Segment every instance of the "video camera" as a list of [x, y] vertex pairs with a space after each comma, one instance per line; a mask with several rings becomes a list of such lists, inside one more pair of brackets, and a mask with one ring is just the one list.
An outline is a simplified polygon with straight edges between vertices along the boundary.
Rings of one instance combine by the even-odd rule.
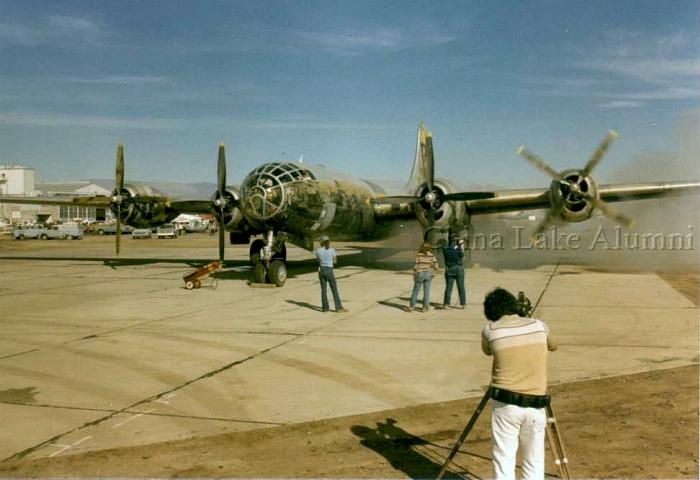
[[530, 317], [533, 309], [531, 302], [525, 295], [523, 291], [519, 291], [517, 296], [516, 303], [516, 310], [518, 315], [522, 317]]

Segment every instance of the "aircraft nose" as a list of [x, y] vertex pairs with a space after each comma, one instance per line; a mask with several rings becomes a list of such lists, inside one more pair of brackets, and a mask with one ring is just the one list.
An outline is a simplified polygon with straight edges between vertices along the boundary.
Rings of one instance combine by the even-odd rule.
[[244, 180], [241, 191], [241, 205], [247, 215], [258, 220], [267, 220], [273, 217], [279, 213], [284, 209], [286, 201], [286, 195], [282, 183], [275, 177], [262, 173], [263, 174], [251, 175]]

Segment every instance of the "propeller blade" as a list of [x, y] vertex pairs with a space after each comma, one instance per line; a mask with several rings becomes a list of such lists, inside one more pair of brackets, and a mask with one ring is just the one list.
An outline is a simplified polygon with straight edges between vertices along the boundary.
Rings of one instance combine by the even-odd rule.
[[605, 138], [594, 152], [584, 168], [582, 172], [582, 176], [588, 176], [591, 172], [597, 165], [600, 161], [608, 149], [610, 145], [619, 135], [613, 130], [609, 130]]
[[225, 206], [226, 174], [225, 147], [223, 143], [220, 142], [218, 152], [217, 177], [217, 200], [221, 203], [217, 206], [219, 227], [218, 236], [219, 258], [220, 265], [223, 266], [225, 253], [225, 232], [224, 228], [225, 216]]
[[443, 195], [441, 198], [442, 201], [464, 201], [486, 199], [493, 198], [497, 195], [493, 192], [458, 192], [456, 193], [451, 193]]
[[607, 217], [615, 221], [623, 226], [627, 228], [631, 228], [634, 224], [634, 220], [618, 212], [610, 206], [605, 202], [596, 197], [590, 195], [586, 195], [586, 198], [590, 200], [594, 207], [598, 209]]
[[530, 239], [534, 242], [537, 236], [546, 230], [550, 225], [553, 219], [553, 212], [550, 210], [548, 210], [543, 219], [536, 227], [534, 231], [530, 234]]
[[429, 132], [425, 132], [425, 140], [423, 153], [424, 157], [424, 161], [427, 169], [426, 174], [426, 181], [429, 193], [433, 191], [434, 183], [434, 156], [432, 140], [432, 134]]
[[219, 213], [218, 221], [219, 221], [218, 241], [219, 253], [219, 261], [222, 268], [224, 264], [225, 248], [225, 242], [224, 219], [224, 213], [223, 208]]
[[529, 151], [523, 146], [521, 145], [516, 151], [517, 154], [527, 160], [531, 164], [551, 177], [556, 180], [564, 183], [565, 181], [561, 175], [535, 154]]
[[426, 211], [426, 217], [428, 221], [428, 229], [432, 228], [435, 222], [435, 214], [436, 210], [433, 208], [428, 208]]
[[223, 195], [223, 193], [226, 188], [226, 172], [225, 149], [224, 144], [220, 142], [218, 153], [217, 178], [217, 188], [220, 194]]
[[117, 206], [117, 219], [115, 236], [116, 244], [115, 242], [116, 248], [116, 255], [118, 256], [120, 252], [121, 225], [121, 206], [119, 203]]
[[115, 186], [118, 191], [119, 195], [124, 186], [124, 157], [123, 144], [118, 144], [117, 148], [116, 157], [116, 167], [115, 182]]
[[115, 235], [115, 247], [116, 255], [118, 256], [120, 252], [121, 228], [121, 197], [124, 186], [124, 151], [123, 144], [117, 144], [115, 176], [115, 183], [116, 195], [118, 199], [117, 208], [117, 219]]

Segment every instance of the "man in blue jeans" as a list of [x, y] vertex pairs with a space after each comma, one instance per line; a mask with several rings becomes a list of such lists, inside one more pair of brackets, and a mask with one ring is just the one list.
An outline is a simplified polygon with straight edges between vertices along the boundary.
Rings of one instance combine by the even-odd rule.
[[323, 312], [329, 312], [329, 304], [327, 294], [327, 284], [331, 285], [330, 286], [334, 301], [336, 312], [343, 313], [349, 311], [343, 307], [337, 288], [336, 280], [334, 276], [333, 267], [336, 261], [336, 250], [330, 247], [330, 240], [328, 236], [322, 235], [320, 239], [321, 246], [315, 252], [320, 264], [319, 269], [319, 279], [321, 287], [322, 307]]
[[464, 309], [466, 304], [466, 298], [464, 272], [464, 253], [458, 235], [451, 235], [449, 244], [444, 246], [442, 250], [445, 263], [445, 290], [442, 308], [447, 308], [450, 304], [453, 285], [456, 280], [460, 303], [460, 309]]

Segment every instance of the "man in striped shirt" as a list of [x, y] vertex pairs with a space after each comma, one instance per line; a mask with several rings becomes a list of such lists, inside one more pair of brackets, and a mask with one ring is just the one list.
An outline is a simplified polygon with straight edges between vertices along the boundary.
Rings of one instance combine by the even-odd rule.
[[546, 393], [547, 383], [547, 361], [548, 351], [556, 350], [557, 345], [550, 335], [547, 325], [539, 319], [517, 316], [517, 300], [509, 291], [498, 287], [485, 297], [484, 312], [490, 323], [482, 330], [482, 349], [485, 354], [493, 356], [491, 391], [492, 407], [492, 434], [494, 479], [499, 480], [515, 478], [516, 453], [521, 448], [523, 479], [544, 479], [544, 442], [546, 422], [545, 408], [549, 403], [549, 397]]

